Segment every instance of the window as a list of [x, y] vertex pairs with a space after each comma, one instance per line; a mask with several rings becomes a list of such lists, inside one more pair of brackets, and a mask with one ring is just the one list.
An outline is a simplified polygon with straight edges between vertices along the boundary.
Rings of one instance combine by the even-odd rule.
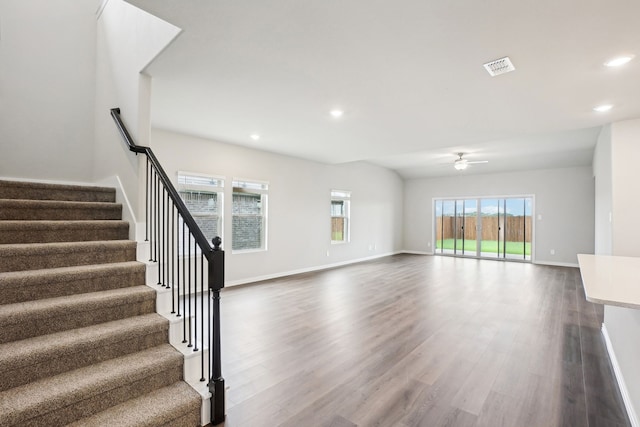
[[350, 192], [346, 191], [332, 190], [331, 193], [331, 243], [342, 243], [349, 242], [350, 238], [349, 231], [350, 205]]
[[210, 244], [214, 236], [222, 236], [223, 225], [222, 224], [224, 179], [219, 177], [205, 175], [187, 172], [178, 172], [178, 191], [182, 199]]
[[263, 182], [234, 179], [233, 184], [232, 207], [232, 249], [235, 251], [258, 250], [267, 250], [267, 229], [267, 207], [268, 183]]

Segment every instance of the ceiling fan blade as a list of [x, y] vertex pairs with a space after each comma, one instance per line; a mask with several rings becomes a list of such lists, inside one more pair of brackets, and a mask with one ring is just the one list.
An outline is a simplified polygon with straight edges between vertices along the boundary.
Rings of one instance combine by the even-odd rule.
[[478, 164], [487, 163], [490, 161], [486, 160], [482, 160], [484, 161], [467, 161], [467, 164]]

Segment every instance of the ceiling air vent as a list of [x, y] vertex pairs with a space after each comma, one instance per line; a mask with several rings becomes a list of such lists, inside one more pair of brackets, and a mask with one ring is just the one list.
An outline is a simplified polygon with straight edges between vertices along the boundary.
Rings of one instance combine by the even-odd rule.
[[491, 76], [495, 76], [516, 70], [509, 57], [504, 57], [484, 64], [485, 68]]

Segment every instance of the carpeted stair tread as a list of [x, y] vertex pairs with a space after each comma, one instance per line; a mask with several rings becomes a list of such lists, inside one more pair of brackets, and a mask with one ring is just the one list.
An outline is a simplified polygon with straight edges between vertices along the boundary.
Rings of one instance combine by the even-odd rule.
[[156, 291], [145, 285], [140, 285], [132, 287], [40, 300], [4, 305], [0, 305], [0, 343], [88, 326], [94, 324], [150, 313], [155, 311]]
[[184, 381], [184, 355], [169, 344], [169, 320], [155, 312], [157, 290], [146, 285], [147, 265], [137, 261], [138, 242], [129, 240], [129, 224], [122, 220], [122, 205], [116, 202], [116, 191], [112, 188], [0, 180], [0, 426], [60, 426], [72, 423], [77, 426], [200, 426], [202, 397]]
[[166, 343], [169, 325], [169, 321], [156, 313], [142, 315], [71, 330], [0, 344], [0, 391], [19, 386], [42, 378], [139, 351]]
[[127, 221], [117, 220], [85, 220], [63, 221], [35, 220], [8, 220], [0, 222], [0, 244], [25, 243], [38, 243], [84, 241], [107, 240], [126, 240], [128, 236], [129, 225]]
[[0, 199], [24, 199], [47, 200], [85, 201], [92, 202], [115, 202], [115, 189], [106, 187], [77, 185], [57, 184], [33, 182], [28, 182], [4, 180], [0, 180]]
[[114, 240], [110, 241], [74, 242], [63, 242], [32, 244], [14, 244], [0, 245], [0, 272], [34, 270], [72, 266], [131, 261], [135, 260], [137, 244], [135, 241], [121, 240]]
[[121, 219], [122, 209], [122, 204], [104, 202], [79, 202], [73, 201], [39, 200], [0, 199], [0, 220], [116, 220]]
[[134, 286], [144, 283], [146, 271], [145, 264], [135, 261], [129, 261], [117, 263], [62, 267], [52, 269], [30, 270], [0, 273], [0, 305], [77, 294]]
[[29, 425], [29, 427], [63, 425], [96, 414], [125, 401], [164, 387], [182, 379], [183, 356], [167, 343], [153, 348], [32, 382], [0, 393], [0, 425], [5, 426]]
[[69, 425], [68, 427], [116, 426], [123, 427], [191, 427], [200, 425], [200, 414], [201, 398], [199, 394], [184, 382], [178, 382], [106, 410], [91, 417], [82, 419]]

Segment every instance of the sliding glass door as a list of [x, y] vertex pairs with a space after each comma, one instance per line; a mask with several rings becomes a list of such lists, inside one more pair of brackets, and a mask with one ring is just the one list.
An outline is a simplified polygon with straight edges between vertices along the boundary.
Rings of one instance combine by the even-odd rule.
[[480, 256], [490, 258], [500, 258], [504, 253], [504, 204], [504, 200], [496, 199], [480, 199], [481, 210], [480, 211]]
[[436, 242], [435, 246], [438, 253], [455, 255], [455, 245], [456, 241], [455, 237], [456, 229], [456, 200], [440, 200], [435, 203], [436, 215]]
[[435, 252], [438, 254], [499, 259], [522, 260], [526, 261], [531, 260], [532, 232], [532, 221], [533, 201], [532, 197], [504, 197], [496, 198], [438, 199], [434, 202], [435, 219]]
[[507, 216], [505, 218], [505, 228], [504, 232], [505, 248], [505, 258], [514, 259], [530, 259], [531, 252], [532, 200], [529, 198], [510, 198], [505, 200]]

